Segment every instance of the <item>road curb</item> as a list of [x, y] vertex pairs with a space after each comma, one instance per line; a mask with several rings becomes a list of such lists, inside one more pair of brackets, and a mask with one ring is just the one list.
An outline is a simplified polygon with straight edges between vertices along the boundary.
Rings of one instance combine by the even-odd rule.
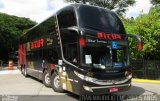
[[135, 82], [143, 83], [147, 83], [160, 84], [160, 80], [153, 80], [143, 79], [139, 79], [133, 78], [132, 81]]

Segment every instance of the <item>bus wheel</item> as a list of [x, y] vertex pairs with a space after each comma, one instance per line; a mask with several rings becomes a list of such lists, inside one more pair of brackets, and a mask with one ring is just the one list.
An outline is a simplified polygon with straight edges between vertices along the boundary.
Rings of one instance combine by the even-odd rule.
[[43, 84], [47, 87], [51, 87], [50, 78], [49, 74], [46, 70], [43, 74]]
[[62, 87], [60, 83], [59, 75], [58, 75], [55, 73], [53, 73], [51, 77], [51, 83], [52, 89], [56, 92], [64, 93], [63, 92], [65, 91], [62, 89]]
[[24, 67], [21, 67], [21, 73], [24, 74]]
[[24, 76], [27, 77], [28, 77], [27, 70], [26, 66], [24, 69]]
[[27, 68], [26, 67], [22, 67], [22, 73], [26, 78], [28, 76], [27, 72]]

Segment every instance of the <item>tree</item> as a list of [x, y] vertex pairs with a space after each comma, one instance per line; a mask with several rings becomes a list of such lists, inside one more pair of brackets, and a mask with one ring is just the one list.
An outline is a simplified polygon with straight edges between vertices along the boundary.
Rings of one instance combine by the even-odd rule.
[[15, 16], [11, 16], [3, 13], [0, 13], [0, 60], [7, 60], [9, 59], [9, 55], [16, 51], [17, 51], [18, 48], [19, 38], [23, 32], [27, 29], [32, 27], [32, 26], [36, 24], [36, 23], [26, 18], [20, 18]]
[[[157, 7], [152, 7], [149, 12], [148, 14], [142, 14], [134, 20], [132, 19], [133, 20], [129, 19], [125, 19], [124, 22], [124, 24], [128, 33], [134, 33], [140, 35], [143, 40], [144, 44], [143, 49], [141, 53], [142, 54], [138, 54], [141, 58], [146, 59], [160, 59], [160, 56], [156, 54], [160, 54], [160, 44], [159, 46], [160, 40], [160, 13], [158, 9], [155, 8]], [[133, 56], [137, 55], [137, 53], [136, 49], [135, 44], [134, 42], [130, 43], [132, 47], [132, 57], [135, 57]], [[132, 39], [131, 41], [133, 41]]]
[[150, 0], [153, 5], [153, 7], [160, 11], [160, 0]]
[[125, 14], [125, 12], [127, 9], [127, 7], [134, 5], [136, 1], [134, 0], [68, 0], [66, 1], [72, 2], [73, 2], [73, 1], [78, 3], [79, 2], [85, 1], [91, 3], [89, 4], [94, 5], [102, 7], [107, 8], [111, 10], [115, 9], [114, 10], [119, 14], [122, 15], [124, 12]]
[[155, 5], [160, 4], [160, 0], [150, 0], [153, 5]]

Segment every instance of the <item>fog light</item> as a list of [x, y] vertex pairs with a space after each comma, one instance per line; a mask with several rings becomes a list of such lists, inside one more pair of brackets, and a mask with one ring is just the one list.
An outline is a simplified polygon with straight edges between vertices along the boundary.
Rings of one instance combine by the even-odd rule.
[[82, 87], [87, 91], [92, 92], [94, 91], [90, 88], [92, 87], [84, 86]]

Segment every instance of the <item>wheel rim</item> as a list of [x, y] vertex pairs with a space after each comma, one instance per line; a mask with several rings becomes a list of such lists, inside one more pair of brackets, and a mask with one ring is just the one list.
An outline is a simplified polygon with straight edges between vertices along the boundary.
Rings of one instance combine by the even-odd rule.
[[27, 69], [25, 67], [24, 71], [25, 77], [27, 74]]
[[60, 83], [59, 76], [57, 75], [54, 80], [54, 85], [56, 88], [60, 88]]
[[50, 84], [50, 80], [49, 73], [46, 73], [45, 78], [45, 80], [46, 84]]
[[24, 73], [24, 68], [22, 68], [22, 73]]

